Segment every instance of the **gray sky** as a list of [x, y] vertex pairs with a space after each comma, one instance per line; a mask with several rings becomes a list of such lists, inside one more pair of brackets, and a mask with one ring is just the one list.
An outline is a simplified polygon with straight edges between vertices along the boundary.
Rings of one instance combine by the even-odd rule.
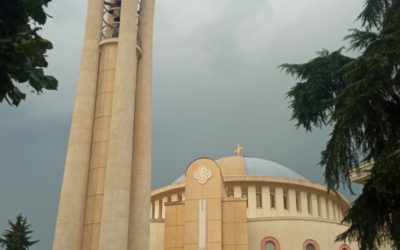
[[[190, 161], [198, 157], [207, 156], [216, 159], [233, 154], [235, 146], [238, 142], [245, 148], [244, 155], [272, 160], [288, 167], [316, 182], [323, 183], [323, 171], [318, 165], [319, 155], [329, 136], [329, 130], [318, 130], [306, 134], [303, 129], [295, 130], [285, 94], [296, 82], [276, 67], [285, 62], [298, 63], [304, 62], [315, 56], [315, 51], [325, 48], [332, 50], [346, 44], [342, 40], [348, 29], [357, 25], [354, 21], [363, 6], [363, 0], [251, 0], [166, 0], [156, 2], [154, 37], [153, 110], [153, 188], [166, 185], [182, 174]], [[7, 219], [14, 219], [19, 212], [28, 217], [34, 231], [34, 238], [41, 241], [31, 249], [36, 250], [50, 249], [52, 240], [66, 149], [79, 65], [86, 14], [86, 1], [82, 0], [56, 1], [49, 6], [48, 13], [53, 16], [44, 27], [43, 35], [54, 43], [54, 49], [49, 54], [49, 66], [47, 73], [56, 76], [61, 83], [57, 92], [46, 92], [40, 95], [29, 94], [26, 101], [17, 108], [10, 107], [4, 103], [0, 104], [0, 232], [5, 231]]]

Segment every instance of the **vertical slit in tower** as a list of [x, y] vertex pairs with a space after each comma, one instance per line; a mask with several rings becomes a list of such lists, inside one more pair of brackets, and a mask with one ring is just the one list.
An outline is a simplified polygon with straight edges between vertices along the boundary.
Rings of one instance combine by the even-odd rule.
[[140, 25], [139, 26], [140, 21], [141, 5], [142, 0], [138, 0], [137, 3], [137, 40], [136, 42], [138, 47], [140, 48], [141, 46], [141, 40], [139, 35], [140, 33], [139, 29]]

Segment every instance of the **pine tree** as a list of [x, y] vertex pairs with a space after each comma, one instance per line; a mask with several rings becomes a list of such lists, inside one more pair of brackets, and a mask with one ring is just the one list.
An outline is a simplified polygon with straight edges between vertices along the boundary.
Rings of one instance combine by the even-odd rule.
[[396, 249], [400, 249], [400, 0], [366, 0], [364, 8], [359, 16], [362, 25], [361, 29], [352, 29], [346, 38], [350, 41], [350, 50], [357, 51], [359, 56], [354, 58], [343, 55], [343, 48], [332, 52], [325, 50], [319, 52], [317, 57], [304, 64], [284, 64], [279, 66], [298, 80], [294, 87], [287, 93], [292, 111], [292, 118], [297, 121], [297, 127], [303, 126], [307, 131], [329, 125], [332, 129], [326, 148], [322, 151], [320, 164], [325, 168], [325, 179], [329, 188], [336, 190], [342, 185], [350, 187], [349, 172], [366, 162], [374, 162], [369, 181], [365, 185], [361, 194], [354, 202], [344, 219], [350, 226], [348, 230], [338, 236], [338, 240], [358, 241], [362, 250], [375, 249], [388, 241]]
[[6, 230], [4, 234], [0, 238], [0, 245], [6, 250], [24, 250], [29, 249], [29, 247], [33, 245], [39, 241], [31, 241], [30, 234], [34, 231], [30, 230], [30, 224], [27, 223], [26, 219], [20, 213], [16, 218], [15, 223], [8, 221], [10, 229]]

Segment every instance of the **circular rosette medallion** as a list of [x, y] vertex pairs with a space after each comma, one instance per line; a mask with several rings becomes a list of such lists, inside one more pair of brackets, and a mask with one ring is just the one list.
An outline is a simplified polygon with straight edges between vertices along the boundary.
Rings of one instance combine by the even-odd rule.
[[200, 184], [205, 184], [211, 177], [212, 179], [212, 172], [204, 165], [200, 165], [197, 170], [193, 172], [193, 178]]

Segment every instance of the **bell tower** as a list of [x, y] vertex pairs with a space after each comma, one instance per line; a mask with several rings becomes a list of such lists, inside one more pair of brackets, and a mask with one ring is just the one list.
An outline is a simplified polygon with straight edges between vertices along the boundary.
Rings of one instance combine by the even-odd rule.
[[152, 72], [152, 48], [154, 0], [88, 0], [87, 20], [77, 89], [68, 145], [53, 246], [53, 250], [149, 250], [149, 222], [151, 170], [151, 94]]

